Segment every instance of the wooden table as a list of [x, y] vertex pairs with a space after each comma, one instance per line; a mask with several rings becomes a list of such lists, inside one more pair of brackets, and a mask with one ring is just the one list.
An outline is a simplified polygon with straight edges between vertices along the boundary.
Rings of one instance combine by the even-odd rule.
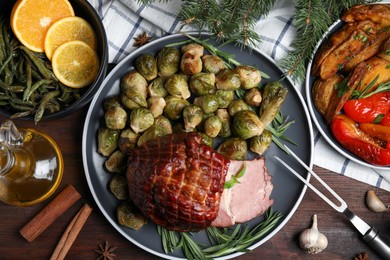
[[[110, 246], [117, 246], [115, 259], [157, 259], [157, 257], [141, 249], [134, 245], [119, 234], [104, 217], [95, 203], [90, 192], [84, 175], [81, 146], [83, 126], [87, 108], [85, 108], [61, 120], [41, 122], [36, 126], [31, 121], [13, 120], [17, 127], [31, 127], [49, 134], [58, 144], [63, 154], [65, 165], [64, 177], [55, 195], [59, 193], [66, 185], [70, 184], [74, 186], [82, 196], [80, 200], [32, 242], [28, 242], [19, 234], [19, 230], [43, 208], [54, 196], [35, 206], [22, 208], [10, 206], [0, 203], [0, 259], [49, 259], [58, 241], [72, 218], [84, 203], [88, 203], [93, 206], [93, 211], [67, 255], [67, 259], [95, 259], [99, 256], [94, 250], [98, 249], [99, 244], [104, 244], [106, 240]], [[270, 240], [251, 252], [239, 257], [239, 259], [352, 259], [361, 252], [367, 252], [372, 259], [381, 259], [365, 243], [346, 218], [336, 212], [313, 192], [308, 190], [298, 209], [287, 224]], [[364, 201], [366, 190], [373, 189], [384, 202], [390, 203], [390, 193], [325, 170], [314, 166], [316, 172], [347, 201], [351, 210], [369, 223], [375, 226], [386, 236], [390, 238], [390, 212], [384, 213], [375, 213], [368, 210]], [[299, 233], [311, 225], [312, 214], [318, 214], [319, 230], [327, 236], [329, 243], [328, 247], [322, 252], [316, 255], [310, 255], [306, 253], [299, 247], [298, 240]], [[0, 122], [4, 121], [5, 117], [0, 115]]]

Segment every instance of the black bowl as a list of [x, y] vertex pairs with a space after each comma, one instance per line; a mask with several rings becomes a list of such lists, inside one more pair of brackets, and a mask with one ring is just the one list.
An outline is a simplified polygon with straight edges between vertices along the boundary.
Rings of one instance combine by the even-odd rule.
[[[107, 36], [101, 19], [92, 5], [85, 0], [69, 0], [74, 10], [76, 16], [82, 17], [89, 22], [94, 29], [97, 38], [98, 46], [97, 53], [100, 59], [100, 67], [96, 79], [92, 82], [90, 86], [86, 87], [81, 97], [73, 103], [57, 112], [49, 114], [45, 112], [41, 120], [50, 120], [62, 118], [78, 110], [89, 103], [101, 85], [107, 73], [108, 61], [108, 51]], [[13, 1], [0, 1], [0, 12], [5, 16], [9, 16], [13, 6], [16, 1], [12, 0]], [[15, 111], [0, 109], [0, 114], [10, 117]], [[20, 119], [25, 119], [32, 120], [34, 116], [28, 116]]]

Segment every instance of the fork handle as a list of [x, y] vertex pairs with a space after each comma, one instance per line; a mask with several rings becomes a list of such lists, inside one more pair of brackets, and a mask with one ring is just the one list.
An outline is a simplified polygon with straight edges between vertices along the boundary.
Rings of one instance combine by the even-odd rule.
[[390, 259], [390, 241], [385, 237], [380, 234], [375, 228], [371, 228], [363, 237], [363, 238], [370, 246], [377, 253], [385, 259]]

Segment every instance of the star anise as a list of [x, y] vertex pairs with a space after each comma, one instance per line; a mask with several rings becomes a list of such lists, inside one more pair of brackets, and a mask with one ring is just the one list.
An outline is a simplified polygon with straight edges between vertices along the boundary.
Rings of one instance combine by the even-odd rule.
[[97, 259], [97, 260], [101, 259], [106, 260], [113, 260], [116, 255], [114, 252], [115, 251], [117, 247], [110, 247], [107, 241], [105, 241], [105, 245], [104, 246], [100, 244], [99, 245], [99, 250], [94, 250], [95, 252], [99, 254], [99, 256]]
[[368, 254], [365, 252], [363, 252], [361, 253], [354, 258], [354, 260], [368, 260], [370, 259]]
[[151, 37], [147, 35], [147, 33], [145, 32], [143, 32], [139, 34], [135, 37], [134, 38], [134, 42], [133, 46], [138, 47], [140, 47], [144, 45], [150, 41], [151, 39]]

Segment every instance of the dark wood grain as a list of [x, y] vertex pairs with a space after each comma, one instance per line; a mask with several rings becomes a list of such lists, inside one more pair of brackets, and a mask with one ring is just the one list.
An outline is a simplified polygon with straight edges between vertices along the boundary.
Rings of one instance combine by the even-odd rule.
[[[104, 217], [95, 203], [89, 190], [84, 174], [83, 168], [81, 147], [83, 126], [87, 109], [87, 107], [67, 117], [59, 120], [41, 122], [35, 126], [32, 121], [20, 120], [13, 120], [17, 127], [31, 127], [49, 134], [58, 144], [63, 154], [65, 165], [64, 176], [60, 186], [55, 195], [59, 193], [66, 185], [70, 184], [74, 186], [83, 197], [48, 228], [33, 242], [29, 243], [19, 234], [19, 230], [45, 206], [53, 197], [37, 205], [23, 208], [10, 206], [0, 203], [0, 259], [49, 259], [56, 245], [68, 224], [84, 203], [88, 203], [93, 206], [93, 211], [67, 255], [67, 259], [95, 259], [99, 256], [94, 250], [98, 249], [98, 245], [107, 241], [112, 246], [116, 247], [116, 259], [156, 259], [157, 257], [146, 252], [134, 245], [119, 234]], [[346, 218], [335, 211], [310, 190], [308, 190], [298, 209], [287, 224], [270, 240], [251, 252], [239, 257], [244, 260], [257, 259], [351, 259], [361, 252], [367, 252], [372, 259], [381, 259], [364, 242]], [[390, 212], [384, 213], [373, 213], [366, 208], [364, 198], [366, 190], [373, 189], [384, 202], [390, 203], [390, 193], [314, 166], [315, 171], [347, 201], [351, 210], [369, 223], [377, 227], [385, 236], [390, 237]], [[329, 244], [326, 250], [316, 255], [308, 255], [298, 246], [298, 234], [311, 225], [311, 218], [313, 214], [318, 214], [319, 228], [328, 238]], [[0, 115], [0, 122], [4, 121], [5, 117]]]

